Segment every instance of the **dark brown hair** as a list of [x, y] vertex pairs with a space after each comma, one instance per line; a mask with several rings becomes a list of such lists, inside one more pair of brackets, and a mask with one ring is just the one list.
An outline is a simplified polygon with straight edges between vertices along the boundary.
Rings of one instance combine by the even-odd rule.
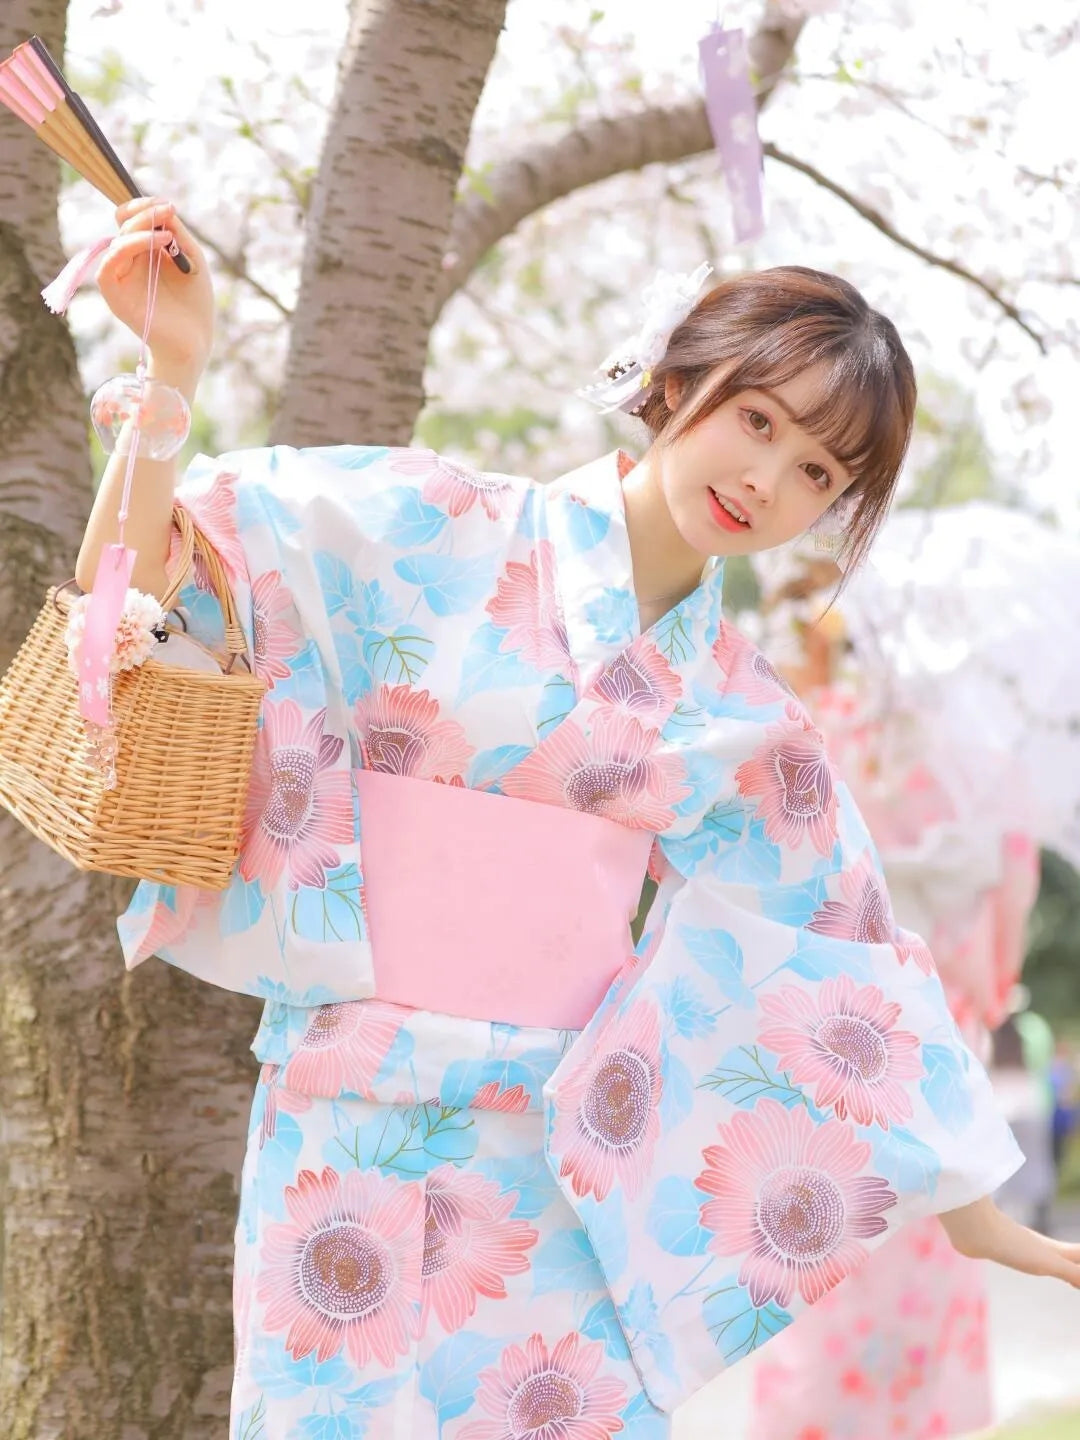
[[[726, 401], [746, 389], [773, 389], [818, 366], [824, 377], [819, 399], [797, 421], [856, 477], [842, 499], [851, 509], [840, 554], [846, 569], [853, 568], [864, 555], [886, 515], [910, 439], [916, 404], [916, 385], [912, 364], [892, 322], [871, 308], [854, 286], [837, 276], [801, 267], [784, 266], [724, 279], [707, 294], [672, 333], [665, 356], [653, 371], [644, 403], [635, 411], [660, 443], [668, 443], [691, 430]], [[671, 376], [681, 381], [684, 400], [673, 413], [665, 402], [665, 383]], [[701, 389], [709, 373], [725, 363], [732, 367], [712, 385]]]

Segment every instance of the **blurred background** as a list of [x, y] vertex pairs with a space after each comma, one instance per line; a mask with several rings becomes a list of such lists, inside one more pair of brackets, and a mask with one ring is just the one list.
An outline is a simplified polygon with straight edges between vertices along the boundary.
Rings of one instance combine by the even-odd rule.
[[[1028, 1221], [1080, 1242], [1080, 683], [1074, 677], [1080, 598], [1080, 485], [1076, 425], [1080, 343], [1080, 178], [1075, 145], [1080, 37], [1075, 1], [764, 0], [586, 3], [575, 0], [379, 0], [261, 0], [4, 0], [2, 52], [40, 32], [144, 189], [173, 198], [212, 259], [219, 303], [216, 353], [199, 395], [189, 453], [264, 443], [421, 443], [491, 469], [551, 478], [617, 444], [639, 454], [645, 437], [627, 417], [600, 417], [573, 393], [636, 322], [638, 296], [657, 271], [805, 265], [841, 273], [896, 322], [917, 366], [922, 401], [897, 506], [871, 566], [834, 598], [840, 575], [811, 547], [729, 572], [726, 605], [806, 697], [870, 817], [902, 922], [933, 937], [957, 1020], [984, 1054], [1029, 1161], [1003, 1202]], [[0, 1408], [17, 1435], [179, 1439], [219, 1433], [228, 1378], [228, 1256], [254, 1015], [241, 997], [196, 995], [182, 974], [124, 976], [111, 937], [118, 885], [69, 873], [5, 821], [0, 925], [3, 986], [0, 1194], [7, 1236]], [[88, 394], [136, 360], [135, 345], [88, 287], [73, 302], [63, 343], [35, 319], [35, 292], [73, 251], [111, 229], [111, 207], [74, 174], [35, 152], [6, 112], [0, 118], [0, 607], [6, 663], [47, 583], [68, 572], [103, 456], [85, 420]], [[989, 1391], [1002, 1440], [1080, 1438], [1080, 1294], [996, 1269], [963, 1292], [969, 1349], [956, 1384]], [[697, 42], [718, 20], [747, 34], [763, 144], [767, 227], [758, 241], [736, 244], [723, 171], [704, 120]], [[679, 1440], [960, 1435], [944, 1412], [905, 1429], [834, 1400], [835, 1422], [766, 1429], [782, 1381], [734, 1347], [735, 1367], [680, 1416]], [[898, 1339], [895, 1376], [937, 1363]], [[791, 1354], [788, 1399], [821, 1361]], [[58, 1393], [75, 1374], [83, 1400]]]

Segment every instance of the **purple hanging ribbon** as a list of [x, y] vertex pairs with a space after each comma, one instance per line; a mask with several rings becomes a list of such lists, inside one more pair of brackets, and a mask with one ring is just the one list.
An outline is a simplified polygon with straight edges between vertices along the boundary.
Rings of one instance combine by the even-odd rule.
[[757, 111], [750, 75], [744, 33], [739, 29], [727, 30], [715, 24], [699, 43], [699, 55], [705, 94], [706, 112], [716, 148], [720, 156], [732, 205], [736, 241], [740, 243], [758, 238], [765, 229], [762, 178], [762, 151], [757, 125]]

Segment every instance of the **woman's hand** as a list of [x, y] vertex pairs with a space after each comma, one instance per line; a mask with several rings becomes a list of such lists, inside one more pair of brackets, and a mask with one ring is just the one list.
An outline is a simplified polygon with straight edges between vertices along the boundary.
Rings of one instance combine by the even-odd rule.
[[1054, 1240], [1022, 1225], [999, 1210], [989, 1196], [968, 1205], [942, 1213], [939, 1217], [954, 1248], [960, 1253], [970, 1257], [987, 1259], [1025, 1273], [1061, 1279], [1080, 1290], [1080, 1245]]
[[138, 197], [117, 208], [118, 234], [102, 258], [97, 274], [97, 284], [112, 313], [141, 338], [145, 326], [150, 256], [155, 251], [161, 251], [175, 238], [191, 262], [191, 273], [183, 274], [166, 254], [162, 253], [149, 339], [152, 361], [151, 372], [174, 383], [185, 379], [192, 391], [207, 362], [212, 345], [214, 306], [208, 263], [201, 248], [179, 218], [173, 205], [160, 197]]

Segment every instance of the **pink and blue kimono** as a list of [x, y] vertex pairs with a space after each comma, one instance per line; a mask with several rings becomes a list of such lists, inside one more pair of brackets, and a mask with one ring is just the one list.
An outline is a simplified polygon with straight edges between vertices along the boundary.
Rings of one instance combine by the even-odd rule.
[[[615, 453], [549, 484], [471, 470], [426, 451], [347, 447], [296, 451], [282, 446], [194, 461], [178, 493], [227, 564], [265, 695], [239, 865], [220, 894], [142, 883], [119, 927], [129, 966], [155, 953], [211, 982], [267, 1001], [253, 1049], [262, 1064], [243, 1175], [237, 1237], [233, 1440], [664, 1440], [676, 1406], [851, 1275], [902, 1224], [992, 1193], [1021, 1161], [983, 1072], [953, 1023], [927, 948], [894, 923], [874, 848], [806, 710], [721, 613], [722, 566], [646, 633], [640, 629], [620, 487], [627, 460]], [[220, 620], [197, 572], [185, 595], [191, 630], [212, 640]], [[637, 945], [629, 929], [647, 871], [656, 891]]]

